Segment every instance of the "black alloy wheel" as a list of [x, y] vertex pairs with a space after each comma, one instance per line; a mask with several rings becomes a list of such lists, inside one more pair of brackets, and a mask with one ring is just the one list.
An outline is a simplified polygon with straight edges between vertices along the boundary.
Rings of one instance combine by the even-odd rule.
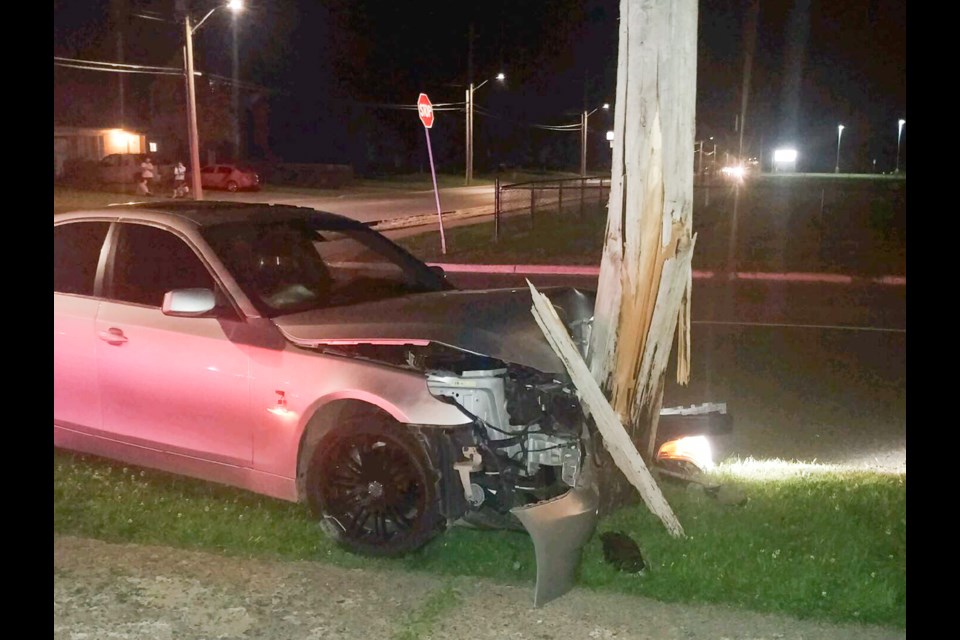
[[419, 548], [442, 530], [436, 474], [418, 437], [405, 426], [380, 415], [361, 417], [342, 425], [323, 439], [316, 449], [307, 477], [307, 491], [310, 505], [325, 531], [344, 547], [356, 553], [375, 556], [399, 556]]

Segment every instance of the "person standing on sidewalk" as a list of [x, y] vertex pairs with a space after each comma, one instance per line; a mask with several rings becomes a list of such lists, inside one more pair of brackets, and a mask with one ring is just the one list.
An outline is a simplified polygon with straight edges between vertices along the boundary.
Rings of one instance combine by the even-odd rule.
[[141, 180], [146, 186], [146, 195], [153, 195], [151, 188], [154, 183], [156, 175], [156, 169], [152, 162], [151, 158], [146, 155], [141, 165]]
[[144, 178], [142, 174], [137, 175], [136, 192], [139, 195], [152, 195], [147, 184], [146, 178]]
[[173, 194], [173, 198], [181, 198], [186, 196], [189, 191], [185, 181], [185, 175], [186, 169], [182, 162], [178, 160], [173, 169], [174, 181], [173, 185], [174, 189]]

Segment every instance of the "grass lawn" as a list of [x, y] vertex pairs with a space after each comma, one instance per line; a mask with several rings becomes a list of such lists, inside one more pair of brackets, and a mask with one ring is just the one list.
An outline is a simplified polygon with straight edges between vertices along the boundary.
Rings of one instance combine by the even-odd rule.
[[[639, 542], [648, 567], [644, 575], [621, 573], [605, 562], [597, 535], [586, 545], [578, 584], [589, 588], [641, 595], [665, 601], [727, 604], [748, 609], [837, 622], [860, 622], [902, 628], [906, 626], [906, 475], [840, 473], [823, 468], [782, 465], [782, 475], [755, 480], [720, 468], [716, 477], [747, 497], [743, 505], [724, 504], [706, 493], [666, 482], [663, 490], [688, 535], [685, 540], [674, 540], [644, 506], [628, 507], [600, 522], [600, 530], [624, 531]], [[441, 574], [482, 576], [510, 583], [534, 586], [536, 569], [532, 543], [525, 533], [452, 528], [414, 554], [396, 560], [363, 558], [346, 553], [325, 538], [304, 507], [224, 487], [92, 458], [54, 451], [54, 532], [115, 541], [158, 544], [244, 555], [327, 562], [350, 567], [388, 567]]]

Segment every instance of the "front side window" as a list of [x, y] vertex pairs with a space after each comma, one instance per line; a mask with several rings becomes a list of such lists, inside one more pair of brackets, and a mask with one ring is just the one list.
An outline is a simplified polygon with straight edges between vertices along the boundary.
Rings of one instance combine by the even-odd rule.
[[232, 223], [204, 229], [204, 235], [259, 312], [269, 317], [321, 308], [336, 307], [442, 289], [446, 285], [424, 265], [406, 255], [392, 243], [371, 231], [348, 228], [334, 229], [313, 227], [302, 219], [288, 221]]
[[175, 289], [192, 288], [204, 288], [215, 290], [215, 283], [207, 268], [187, 243], [169, 231], [146, 225], [136, 224], [122, 224], [120, 231], [112, 272], [112, 298], [121, 301], [158, 307], [162, 305], [165, 292]]
[[95, 279], [102, 246], [109, 226], [109, 222], [92, 221], [67, 223], [54, 226], [54, 292], [94, 296]]

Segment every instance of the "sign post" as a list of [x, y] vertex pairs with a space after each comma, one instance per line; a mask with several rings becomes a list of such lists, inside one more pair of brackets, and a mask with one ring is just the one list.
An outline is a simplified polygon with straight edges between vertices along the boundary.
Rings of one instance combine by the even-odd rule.
[[432, 105], [426, 93], [420, 93], [418, 97], [417, 104], [419, 117], [424, 127], [429, 157], [437, 209], [442, 253], [446, 254], [445, 238], [442, 219], [441, 208], [437, 184], [430, 140], [429, 131], [433, 124], [435, 118]]

